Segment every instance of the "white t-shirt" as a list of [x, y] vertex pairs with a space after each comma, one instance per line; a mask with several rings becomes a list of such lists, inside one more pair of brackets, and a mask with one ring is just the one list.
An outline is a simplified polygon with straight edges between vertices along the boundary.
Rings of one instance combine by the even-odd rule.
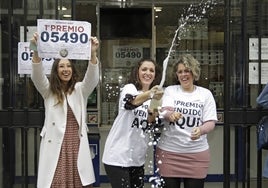
[[191, 153], [203, 151], [209, 148], [206, 135], [202, 135], [199, 139], [195, 140], [191, 140], [190, 136], [191, 132], [194, 127], [202, 126], [203, 122], [211, 120], [217, 121], [217, 114], [215, 101], [213, 96], [211, 92], [207, 89], [202, 87], [196, 86], [194, 91], [190, 93], [183, 91], [180, 85], [174, 85], [166, 88], [164, 93], [162, 107], [174, 107], [175, 111], [182, 113], [183, 117], [176, 122], [172, 123], [173, 122], [164, 121], [164, 125], [158, 145], [159, 148], [172, 152], [183, 153]]
[[137, 91], [136, 87], [132, 84], [126, 84], [122, 89], [120, 94], [119, 105], [119, 111], [107, 138], [104, 149], [103, 157], [102, 159], [103, 163], [110, 165], [127, 167], [134, 166], [140, 166], [144, 165], [148, 146], [149, 139], [149, 135], [146, 131], [147, 126], [148, 128], [147, 121], [148, 112], [147, 110], [150, 103], [150, 100], [145, 101], [142, 105], [132, 110], [128, 110], [124, 108], [125, 103], [124, 99], [126, 94], [131, 94], [129, 95], [135, 96], [141, 93], [141, 91]]

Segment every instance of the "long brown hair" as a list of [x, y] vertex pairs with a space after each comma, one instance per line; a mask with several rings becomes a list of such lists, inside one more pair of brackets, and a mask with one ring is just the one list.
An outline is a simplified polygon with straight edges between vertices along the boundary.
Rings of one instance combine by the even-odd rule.
[[57, 104], [62, 104], [64, 100], [64, 93], [68, 93], [70, 94], [74, 91], [76, 82], [79, 80], [79, 75], [74, 65], [74, 62], [71, 60], [69, 60], [71, 64], [72, 72], [72, 76], [70, 80], [67, 84], [67, 88], [63, 87], [63, 85], [58, 75], [58, 65], [61, 59], [55, 59], [53, 64], [52, 67], [50, 77], [50, 88], [53, 94], [57, 96], [58, 102]]
[[138, 76], [138, 72], [140, 67], [143, 63], [143, 62], [147, 61], [152, 62], [155, 66], [155, 78], [149, 88], [150, 89], [154, 86], [160, 84], [161, 76], [162, 78], [162, 73], [161, 69], [158, 65], [155, 60], [151, 59], [143, 59], [139, 61], [138, 61], [136, 65], [137, 66], [134, 66], [132, 70], [129, 78], [128, 83], [131, 83], [135, 85], [138, 91], [142, 89], [142, 86], [140, 80]]

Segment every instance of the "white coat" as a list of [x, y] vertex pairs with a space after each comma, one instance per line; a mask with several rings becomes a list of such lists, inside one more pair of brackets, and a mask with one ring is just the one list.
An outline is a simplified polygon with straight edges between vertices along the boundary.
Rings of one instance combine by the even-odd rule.
[[[53, 96], [49, 86], [49, 82], [43, 70], [42, 63], [32, 63], [32, 73], [31, 78], [35, 86], [44, 99], [45, 111], [45, 118], [44, 125], [40, 134], [41, 136], [38, 171], [37, 186], [39, 188], [50, 188], [57, 165], [66, 127], [67, 117], [67, 103], [65, 99], [63, 105], [54, 105], [57, 103], [57, 99]], [[79, 125], [80, 146], [78, 154], [78, 163], [77, 161], [79, 175], [83, 185], [91, 184], [95, 182], [95, 178], [87, 134], [86, 113], [87, 98], [94, 89], [98, 83], [99, 77], [99, 68], [98, 64], [89, 63], [85, 76], [82, 82], [77, 82], [74, 90], [71, 95], [67, 95], [67, 99], [70, 106]]]

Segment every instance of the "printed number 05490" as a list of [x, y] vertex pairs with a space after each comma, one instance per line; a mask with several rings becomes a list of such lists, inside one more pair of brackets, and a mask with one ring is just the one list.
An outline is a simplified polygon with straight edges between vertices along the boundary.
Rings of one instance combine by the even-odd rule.
[[58, 43], [56, 42], [62, 41], [66, 43], [70, 42], [73, 43], [79, 43], [86, 44], [89, 40], [88, 35], [84, 33], [79, 34], [75, 33], [71, 33], [65, 32], [61, 34], [58, 32], [52, 32], [50, 33], [45, 31], [41, 33], [40, 37], [41, 41], [46, 42], [50, 41], [53, 42]]

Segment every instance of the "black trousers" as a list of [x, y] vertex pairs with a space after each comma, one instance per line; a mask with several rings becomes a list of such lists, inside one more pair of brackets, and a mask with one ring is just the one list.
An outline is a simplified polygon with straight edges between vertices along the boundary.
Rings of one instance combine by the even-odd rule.
[[180, 178], [166, 177], [162, 177], [164, 181], [163, 184], [163, 188], [180, 188], [181, 180], [184, 184], [184, 188], [204, 188], [204, 183], [205, 179], [201, 179], [185, 178]]
[[105, 170], [107, 174], [109, 180], [111, 184], [112, 188], [143, 188], [144, 186], [144, 166], [138, 167], [127, 167], [113, 166], [104, 164]]

